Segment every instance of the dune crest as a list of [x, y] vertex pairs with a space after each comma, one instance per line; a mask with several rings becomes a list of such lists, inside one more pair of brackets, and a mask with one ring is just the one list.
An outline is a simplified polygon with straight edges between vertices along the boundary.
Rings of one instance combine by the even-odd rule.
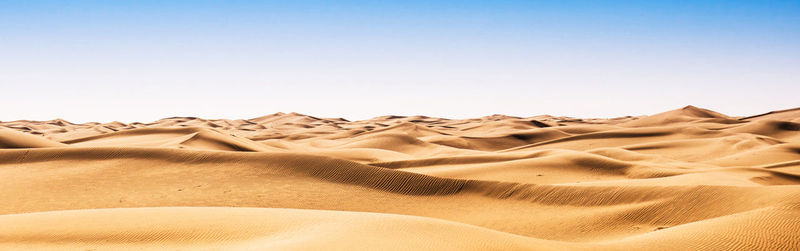
[[383, 116], [361, 121], [316, 117], [295, 113], [278, 113], [250, 119], [207, 119], [192, 117], [171, 117], [148, 123], [71, 123], [65, 120], [0, 122], [0, 197], [0, 250], [56, 249], [158, 250], [169, 249], [318, 249], [369, 250], [398, 248], [424, 250], [700, 250], [794, 250], [800, 245], [800, 108], [735, 118], [693, 105], [648, 116], [599, 119], [549, 116], [517, 117], [497, 114], [473, 119], [450, 119], [422, 116]]

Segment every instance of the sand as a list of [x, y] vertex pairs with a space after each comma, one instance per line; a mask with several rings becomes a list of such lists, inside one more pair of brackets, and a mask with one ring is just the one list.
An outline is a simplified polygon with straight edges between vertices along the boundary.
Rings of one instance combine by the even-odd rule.
[[499, 115], [460, 120], [418, 116], [386, 116], [360, 121], [281, 113], [250, 119], [206, 119], [176, 116], [149, 123], [96, 123], [74, 124], [67, 121], [0, 121], [0, 250], [58, 249], [63, 250], [220, 250], [735, 250], [800, 250], [800, 108], [735, 118], [705, 109], [689, 106], [649, 116], [602, 119], [584, 119], [543, 115], [525, 118]]

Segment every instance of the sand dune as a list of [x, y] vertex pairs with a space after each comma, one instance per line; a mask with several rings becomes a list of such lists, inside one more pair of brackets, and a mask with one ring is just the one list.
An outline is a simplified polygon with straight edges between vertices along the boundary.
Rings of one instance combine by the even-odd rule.
[[767, 119], [776, 120], [781, 120], [793, 122], [800, 122], [800, 108], [792, 108], [794, 109], [789, 109], [777, 111], [773, 111], [762, 114], [741, 118], [741, 120], [750, 121], [763, 120]]
[[235, 249], [240, 250], [301, 249], [373, 250], [377, 249], [462, 250], [716, 250], [800, 250], [800, 113], [793, 109], [745, 117], [734, 117], [692, 106], [648, 116], [604, 119], [585, 119], [544, 115], [526, 118], [500, 115], [458, 120], [419, 116], [386, 116], [360, 121], [281, 113], [250, 119], [206, 119], [190, 117], [165, 118], [151, 123], [71, 123], [65, 120], [0, 122], [0, 196], [0, 249], [70, 249], [75, 250], [162, 249]]
[[51, 147], [62, 147], [67, 145], [62, 143], [53, 141], [40, 137], [19, 132], [9, 129], [0, 127], [0, 148], [28, 148]]

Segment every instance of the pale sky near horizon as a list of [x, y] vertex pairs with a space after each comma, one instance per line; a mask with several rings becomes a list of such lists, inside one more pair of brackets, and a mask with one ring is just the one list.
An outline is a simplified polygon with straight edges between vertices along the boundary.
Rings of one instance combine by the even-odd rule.
[[277, 112], [297, 112], [320, 117], [342, 117], [353, 120], [385, 115], [425, 115], [450, 118], [477, 117], [494, 114], [525, 116], [545, 114], [581, 117], [610, 117], [652, 114], [691, 104], [731, 115], [749, 115], [800, 106], [800, 1], [0, 1], [0, 120], [63, 118], [74, 122], [151, 121], [170, 116], [194, 116], [208, 118], [250, 118]]

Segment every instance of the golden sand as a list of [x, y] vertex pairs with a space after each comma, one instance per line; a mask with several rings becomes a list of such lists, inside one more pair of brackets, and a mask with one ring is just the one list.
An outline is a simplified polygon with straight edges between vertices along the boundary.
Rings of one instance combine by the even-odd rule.
[[596, 119], [543, 116], [525, 118], [497, 115], [474, 119], [456, 120], [418, 116], [385, 116], [359, 122], [280, 113], [248, 120], [168, 118], [150, 123], [97, 123], [75, 124], [62, 120], [0, 122], [0, 250], [21, 249], [119, 250], [128, 249], [340, 250], [716, 250], [800, 249], [800, 108], [746, 117], [734, 117], [691, 106], [650, 116]]

